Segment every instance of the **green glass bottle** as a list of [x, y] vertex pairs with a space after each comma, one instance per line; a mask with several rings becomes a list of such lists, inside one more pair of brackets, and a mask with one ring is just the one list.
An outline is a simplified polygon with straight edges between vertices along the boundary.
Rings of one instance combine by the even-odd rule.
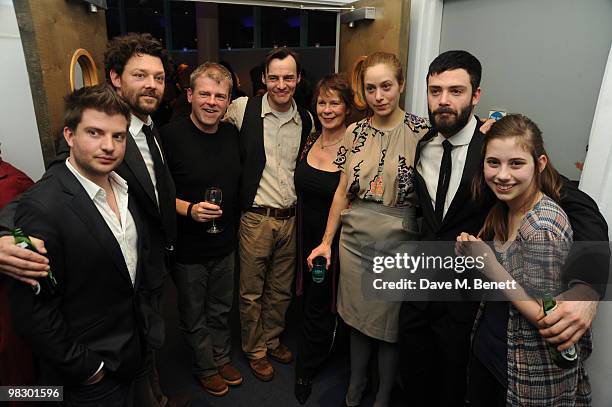
[[[48, 276], [38, 280], [38, 285], [33, 287], [34, 293], [36, 295], [40, 295], [46, 297], [50, 297], [54, 296], [57, 290], [57, 286], [58, 284], [51, 270], [48, 270]], [[36, 248], [28, 237], [24, 233], [21, 228], [15, 228], [12, 233], [17, 246], [37, 252]]]
[[[555, 345], [547, 343], [548, 348], [551, 358], [556, 365], [562, 368], [571, 368], [577, 365], [578, 355], [575, 345], [563, 351], [559, 351]], [[547, 315], [553, 312], [558, 307], [553, 296], [549, 294], [545, 294], [542, 302], [544, 314]]]
[[313, 266], [311, 270], [312, 279], [314, 283], [320, 284], [325, 280], [326, 268], [327, 261], [325, 257], [319, 256], [313, 259]]

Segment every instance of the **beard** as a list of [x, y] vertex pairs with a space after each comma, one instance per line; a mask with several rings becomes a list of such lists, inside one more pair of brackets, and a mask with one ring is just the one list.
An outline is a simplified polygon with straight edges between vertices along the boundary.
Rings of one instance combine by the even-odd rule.
[[[454, 135], [467, 125], [471, 117], [473, 109], [472, 105], [466, 105], [461, 110], [456, 111], [449, 107], [442, 107], [432, 112], [432, 111], [428, 109], [428, 113], [430, 122], [439, 133], [446, 137], [450, 137]], [[439, 115], [443, 113], [447, 113], [452, 114], [445, 119], [442, 119]]]
[[[124, 94], [124, 98], [129, 105], [132, 111], [139, 114], [147, 116], [155, 112], [158, 108], [161, 102], [161, 98], [159, 94], [154, 90], [149, 91], [131, 92], [128, 94]], [[142, 96], [146, 96], [151, 97], [156, 99], [156, 102], [153, 104], [147, 103], [140, 99]]]

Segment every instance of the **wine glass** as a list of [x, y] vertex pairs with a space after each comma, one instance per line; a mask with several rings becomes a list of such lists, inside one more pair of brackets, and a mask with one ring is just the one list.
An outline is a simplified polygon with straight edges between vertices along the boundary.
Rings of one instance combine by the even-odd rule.
[[[205, 192], [205, 201], [220, 206], [222, 201], [222, 192], [221, 188], [217, 187], [208, 187]], [[215, 219], [212, 219], [212, 225], [208, 230], [207, 228], [207, 233], [216, 234], [222, 232], [222, 229], [216, 226]]]

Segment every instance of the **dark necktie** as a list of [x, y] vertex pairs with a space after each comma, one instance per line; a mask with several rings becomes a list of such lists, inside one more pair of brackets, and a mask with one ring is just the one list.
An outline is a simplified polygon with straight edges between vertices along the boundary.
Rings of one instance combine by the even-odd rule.
[[172, 198], [169, 197], [169, 188], [167, 182], [167, 170], [164, 163], [158, 146], [155, 139], [156, 139], [157, 130], [152, 126], [143, 125], [142, 129], [146, 139], [152, 159], [153, 163], [154, 172], [156, 180], [156, 186], [160, 211], [163, 219], [170, 215], [170, 207], [169, 202]]
[[442, 144], [444, 151], [440, 166], [437, 188], [435, 206], [435, 216], [439, 223], [441, 223], [443, 218], [445, 202], [446, 196], [449, 188], [452, 166], [451, 153], [453, 146], [448, 140], [444, 140]]

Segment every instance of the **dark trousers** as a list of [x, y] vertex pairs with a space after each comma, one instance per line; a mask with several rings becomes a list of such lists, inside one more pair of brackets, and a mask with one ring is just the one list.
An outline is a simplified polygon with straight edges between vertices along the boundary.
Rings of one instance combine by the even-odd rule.
[[[402, 303], [400, 314], [400, 373], [409, 405], [416, 407], [456, 407], [465, 405], [467, 366], [469, 357], [470, 339], [477, 304], [457, 302], [453, 303], [431, 302], [421, 309], [417, 303]], [[466, 312], [456, 312], [457, 308], [451, 314], [450, 307], [464, 307]]]
[[100, 382], [90, 385], [82, 385], [64, 388], [64, 402], [67, 407], [130, 407], [134, 406], [133, 399], [133, 384], [113, 377], [107, 374]]
[[[159, 381], [159, 377], [156, 365], [156, 350], [147, 343], [147, 349], [144, 354], [142, 367], [134, 381], [134, 400], [135, 406], [158, 407], [164, 407], [167, 403], [167, 399], [162, 390]], [[161, 315], [160, 307], [164, 284], [167, 275], [164, 275], [161, 285], [155, 290], [151, 292], [149, 299], [153, 311]], [[163, 342], [165, 328], [162, 321], [162, 338], [159, 342]], [[169, 257], [166, 266], [169, 270]]]
[[14, 331], [11, 319], [10, 306], [8, 298], [9, 282], [7, 277], [0, 276], [0, 386], [19, 385], [33, 385], [36, 381], [36, 374], [32, 352], [27, 345]]
[[333, 289], [332, 282], [333, 275], [331, 270], [327, 270], [323, 283], [312, 282], [311, 274], [307, 272], [304, 278], [308, 285], [305, 296], [301, 335], [298, 342], [298, 348], [296, 364], [296, 373], [298, 377], [313, 377], [320, 366], [324, 363], [331, 351], [338, 329], [339, 318], [331, 310], [332, 293]]
[[194, 358], [193, 371], [194, 375], [199, 378], [204, 378], [218, 373], [218, 368], [230, 362], [231, 341], [229, 323], [229, 314], [232, 305], [235, 257], [233, 252], [223, 257], [216, 257], [199, 264], [175, 264], [174, 278], [178, 293], [178, 302], [180, 318], [180, 327], [193, 353]]
[[472, 354], [470, 362], [468, 393], [468, 398], [471, 407], [506, 407], [506, 389], [484, 365]]
[[144, 361], [141, 370], [135, 379], [133, 384], [134, 400], [135, 406], [158, 407], [164, 407], [167, 400], [160, 388], [158, 375], [155, 363], [155, 352], [151, 349], [149, 349], [144, 356]]

